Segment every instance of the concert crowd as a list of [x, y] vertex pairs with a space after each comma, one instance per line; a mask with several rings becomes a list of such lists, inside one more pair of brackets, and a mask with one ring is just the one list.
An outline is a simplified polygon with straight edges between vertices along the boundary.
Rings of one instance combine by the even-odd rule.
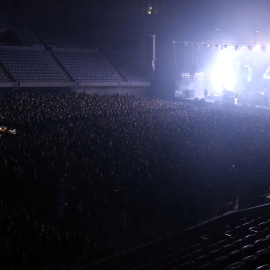
[[0, 166], [1, 170], [0, 191], [0, 225], [0, 265], [7, 269], [45, 269], [56, 262], [74, 257], [78, 264], [92, 261], [116, 252], [108, 240], [99, 230], [97, 221], [101, 218], [106, 219], [122, 228], [139, 234], [164, 221], [177, 221], [186, 219], [228, 202], [252, 198], [268, 192], [270, 169], [268, 162], [270, 158], [270, 139], [269, 112], [235, 106], [225, 106], [200, 102], [169, 101], [124, 95], [89, 95], [82, 93], [13, 93], [0, 98], [0, 125], [12, 129], [16, 129], [16, 135], [0, 131]]

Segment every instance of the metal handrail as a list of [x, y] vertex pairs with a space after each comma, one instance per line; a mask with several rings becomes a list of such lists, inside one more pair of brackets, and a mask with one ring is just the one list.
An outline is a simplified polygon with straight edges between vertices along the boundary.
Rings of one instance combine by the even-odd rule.
[[267, 202], [261, 202], [260, 199], [264, 199], [268, 196], [270, 196], [270, 192], [266, 194], [260, 195], [255, 197], [243, 200], [239, 200], [232, 202], [227, 203], [213, 208], [209, 210], [203, 212], [199, 214], [194, 215], [189, 218], [184, 219], [178, 222], [174, 222], [166, 226], [161, 227], [156, 234], [154, 241], [158, 241], [162, 239], [170, 237], [189, 229], [194, 228], [201, 224], [209, 223], [213, 220], [219, 217], [222, 217], [227, 214], [241, 210], [247, 210], [257, 206], [261, 206], [267, 204]]

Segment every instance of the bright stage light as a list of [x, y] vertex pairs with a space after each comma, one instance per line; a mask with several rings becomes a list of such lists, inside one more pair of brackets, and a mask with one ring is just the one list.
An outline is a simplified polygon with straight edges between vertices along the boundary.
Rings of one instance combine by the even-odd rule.
[[261, 46], [258, 44], [256, 45], [255, 45], [254, 49], [257, 51], [261, 50]]
[[213, 67], [212, 72], [210, 72], [210, 81], [212, 85], [214, 91], [216, 95], [220, 95], [225, 89], [228, 90], [234, 91], [235, 89], [236, 77], [234, 60], [235, 56], [235, 51], [227, 50], [220, 50], [217, 56], [217, 58]]

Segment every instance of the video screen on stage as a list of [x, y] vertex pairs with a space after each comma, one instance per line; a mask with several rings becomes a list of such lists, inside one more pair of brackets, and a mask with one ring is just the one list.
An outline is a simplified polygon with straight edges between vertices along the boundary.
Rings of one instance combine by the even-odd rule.
[[[194, 89], [197, 91], [201, 91], [206, 88], [214, 95], [220, 95], [225, 91], [231, 91], [235, 93], [250, 95], [254, 95], [261, 92], [270, 92], [270, 48], [261, 45], [247, 46], [223, 46], [207, 45], [198, 47], [192, 46], [191, 47], [185, 46], [178, 50], [176, 62], [178, 74], [182, 75], [182, 79], [186, 80], [187, 77], [183, 76], [183, 74], [190, 74], [188, 80], [197, 79], [199, 78], [202, 82], [198, 87], [202, 89]], [[185, 87], [194, 88], [194, 82], [190, 85], [184, 83]]]

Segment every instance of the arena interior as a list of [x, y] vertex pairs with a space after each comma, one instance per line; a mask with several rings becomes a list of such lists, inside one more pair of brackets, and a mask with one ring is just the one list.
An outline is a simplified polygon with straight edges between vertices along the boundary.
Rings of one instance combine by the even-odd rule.
[[96, 270], [114, 269], [127, 270], [270, 269], [270, 144], [270, 117], [268, 96], [270, 92], [269, 12], [270, 6], [266, 0], [229, 1], [121, 0], [114, 1], [2, 0], [0, 6], [0, 268], [6, 270]]

